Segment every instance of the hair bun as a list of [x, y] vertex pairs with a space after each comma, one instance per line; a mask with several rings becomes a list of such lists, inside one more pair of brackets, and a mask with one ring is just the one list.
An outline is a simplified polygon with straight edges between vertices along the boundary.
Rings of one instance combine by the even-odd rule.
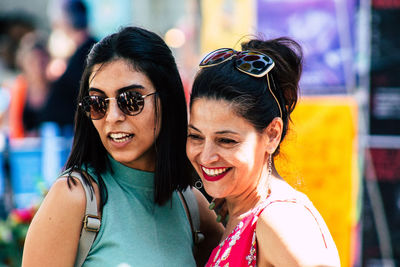
[[276, 66], [270, 71], [274, 78], [274, 82], [277, 88], [279, 101], [284, 108], [288, 119], [290, 119], [290, 115], [296, 106], [299, 88], [299, 82], [302, 71], [302, 63], [303, 55], [301, 46], [295, 41], [287, 37], [282, 37], [269, 40], [253, 39], [247, 42], [241, 44], [243, 50], [255, 50], [266, 54], [274, 60]]

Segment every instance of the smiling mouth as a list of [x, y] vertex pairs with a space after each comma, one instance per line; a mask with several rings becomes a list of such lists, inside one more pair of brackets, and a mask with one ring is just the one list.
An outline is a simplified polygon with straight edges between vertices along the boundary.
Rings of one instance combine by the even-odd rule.
[[112, 133], [107, 137], [109, 138], [113, 141], [118, 143], [122, 143], [127, 141], [133, 138], [134, 136], [134, 134], [122, 133]]
[[216, 181], [221, 179], [233, 168], [207, 168], [203, 166], [201, 166], [201, 168], [204, 178], [208, 181]]

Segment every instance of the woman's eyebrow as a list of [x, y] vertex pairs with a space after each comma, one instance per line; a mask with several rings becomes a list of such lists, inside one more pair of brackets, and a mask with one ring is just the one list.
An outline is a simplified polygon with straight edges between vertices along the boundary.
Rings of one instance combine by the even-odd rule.
[[[137, 84], [131, 84], [133, 85], [129, 85], [121, 88], [117, 90], [118, 94], [124, 92], [128, 90], [135, 89], [143, 89], [145, 88], [141, 85]], [[95, 91], [101, 93], [105, 94], [104, 93], [104, 91], [100, 89], [94, 87], [90, 87], [88, 91], [91, 92], [91, 91]]]
[[103, 91], [99, 89], [94, 87], [90, 87], [88, 91], [89, 92], [93, 91], [101, 93], [105, 94], [104, 93]]
[[230, 134], [239, 135], [237, 132], [229, 130], [224, 130], [222, 131], [217, 131], [216, 134]]
[[139, 84], [131, 84], [133, 85], [129, 85], [121, 88], [117, 90], [119, 94], [120, 93], [125, 92], [125, 91], [133, 89], [145, 89], [144, 86], [143, 86]]
[[[234, 131], [228, 130], [221, 130], [223, 131], [218, 131], [214, 133], [217, 134], [229, 134], [238, 135], [240, 134]], [[201, 133], [201, 131], [191, 124], [189, 124], [188, 127], [192, 129]]]
[[200, 130], [195, 127], [191, 124], [189, 124], [188, 127], [196, 131], [201, 132]]

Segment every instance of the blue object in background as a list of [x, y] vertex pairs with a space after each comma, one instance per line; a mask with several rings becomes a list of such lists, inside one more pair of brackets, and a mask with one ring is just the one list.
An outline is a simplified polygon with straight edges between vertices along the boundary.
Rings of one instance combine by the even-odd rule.
[[5, 181], [4, 168], [3, 164], [4, 160], [3, 154], [1, 152], [0, 154], [0, 199], [4, 196], [5, 190]]
[[14, 201], [16, 208], [26, 208], [30, 206], [41, 198], [41, 193], [39, 185], [43, 182], [42, 171], [42, 153], [39, 138], [27, 138], [23, 140], [14, 141], [10, 144], [9, 157], [10, 173], [12, 190], [13, 190]]
[[132, 25], [132, 0], [121, 0], [117, 1], [111, 0], [85, 0], [84, 2], [87, 4], [89, 12], [89, 26], [92, 33], [99, 39], [103, 38], [105, 36], [118, 30], [122, 26]]
[[72, 137], [59, 136], [61, 132], [56, 123], [46, 123], [41, 126], [41, 138], [27, 138], [11, 140], [9, 147], [9, 158], [11, 185], [13, 190], [14, 202], [16, 208], [27, 208], [40, 202], [43, 197], [44, 190], [48, 190], [60, 173], [66, 161], [71, 149]]
[[345, 0], [341, 1], [329, 0], [297, 0], [299, 1], [287, 0], [283, 1], [277, 0], [257, 0], [257, 31], [262, 33], [268, 38], [276, 38], [282, 36], [287, 36], [292, 38], [298, 42], [302, 46], [304, 55], [304, 64], [300, 84], [302, 94], [309, 95], [331, 95], [351, 93], [355, 86], [356, 76], [354, 64], [354, 37], [357, 1], [353, 0]]
[[1, 200], [4, 196], [5, 192], [5, 177], [6, 179], [4, 164], [4, 155], [6, 140], [5, 135], [1, 134], [0, 135], [0, 198]]
[[42, 149], [42, 160], [41, 164], [42, 168], [42, 175], [47, 187], [51, 186], [51, 185], [58, 175], [62, 166], [61, 163], [61, 155], [62, 147], [60, 135], [60, 130], [57, 124], [53, 122], [46, 122], [41, 125]]

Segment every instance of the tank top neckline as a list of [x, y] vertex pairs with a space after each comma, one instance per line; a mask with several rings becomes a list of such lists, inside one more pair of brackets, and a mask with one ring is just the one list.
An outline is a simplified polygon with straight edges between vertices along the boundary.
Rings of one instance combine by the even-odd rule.
[[154, 172], [145, 171], [132, 168], [125, 165], [117, 161], [110, 155], [108, 155], [113, 175], [117, 181], [127, 185], [130, 187], [140, 188], [144, 189], [153, 190], [154, 188]]

